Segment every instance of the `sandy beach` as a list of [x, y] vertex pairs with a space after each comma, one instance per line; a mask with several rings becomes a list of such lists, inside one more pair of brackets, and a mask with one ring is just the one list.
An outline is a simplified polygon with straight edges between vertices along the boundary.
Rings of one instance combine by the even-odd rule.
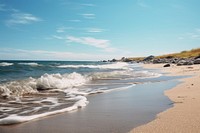
[[200, 65], [184, 66], [173, 66], [165, 68], [164, 69], [163, 64], [146, 64], [142, 65], [146, 68], [154, 69], [160, 69], [163, 71], [168, 73], [168, 75], [191, 75], [191, 77], [183, 79], [181, 79], [182, 83], [176, 86], [176, 87], [169, 90], [165, 91], [165, 95], [166, 95], [174, 102], [174, 106], [171, 108], [157, 115], [157, 118], [151, 122], [145, 125], [143, 125], [133, 129], [130, 133], [198, 133], [200, 130], [200, 112], [199, 114], [200, 106], [200, 73]]

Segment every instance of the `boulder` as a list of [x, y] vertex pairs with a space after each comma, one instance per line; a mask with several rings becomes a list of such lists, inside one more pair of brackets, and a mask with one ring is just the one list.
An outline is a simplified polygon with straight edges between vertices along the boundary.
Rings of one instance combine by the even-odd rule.
[[118, 60], [115, 59], [113, 59], [109, 62], [116, 62]]
[[178, 61], [177, 66], [186, 65], [188, 63], [186, 61], [182, 59], [183, 60]]
[[200, 58], [200, 54], [199, 56], [197, 56], [193, 59], [197, 59]]
[[196, 58], [198, 59], [195, 59], [193, 63], [196, 64], [200, 64], [200, 58]]
[[155, 58], [153, 57], [155, 56], [151, 55], [145, 58], [144, 59], [143, 61], [149, 61]]
[[186, 59], [188, 60], [181, 59], [183, 60], [178, 61], [177, 66], [186, 65], [193, 65], [194, 64], [192, 60], [190, 59]]
[[160, 59], [154, 59], [153, 62], [153, 64], [156, 64], [161, 63]]
[[187, 65], [193, 65], [194, 64], [193, 61], [190, 61], [190, 63], [189, 61]]
[[162, 67], [170, 67], [170, 64], [166, 64]]

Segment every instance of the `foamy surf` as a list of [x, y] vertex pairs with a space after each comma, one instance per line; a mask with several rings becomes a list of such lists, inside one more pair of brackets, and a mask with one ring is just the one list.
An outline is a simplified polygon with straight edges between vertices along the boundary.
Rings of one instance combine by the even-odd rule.
[[89, 68], [104, 69], [128, 69], [129, 67], [128, 68], [128, 63], [121, 62], [117, 62], [117, 63], [108, 64], [98, 65], [60, 65], [56, 67], [61, 68]]
[[2, 63], [1, 61], [0, 66], [9, 66], [13, 65], [13, 63], [3, 62]]
[[[133, 80], [139, 78], [145, 78], [154, 77], [156, 73], [145, 71], [136, 71], [135, 69], [136, 65], [125, 63], [120, 63], [122, 62], [115, 63], [85, 62], [38, 62], [12, 62], [13, 67], [2, 67], [2, 73], [9, 76], [0, 78], [3, 81], [11, 76], [19, 75], [22, 70], [23, 72], [20, 78], [14, 78], [0, 84], [0, 125], [6, 125], [19, 123], [29, 121], [47, 116], [70, 111], [87, 106], [89, 102], [86, 98], [90, 95], [102, 93], [106, 93], [114, 91], [121, 91], [135, 86]], [[43, 67], [32, 67], [40, 65]], [[25, 76], [29, 73], [29, 78]], [[15, 70], [20, 69], [17, 71]]]
[[19, 63], [17, 64], [22, 65], [35, 66], [42, 66], [40, 64], [33, 62], [29, 63]]
[[[117, 91], [126, 89], [130, 88], [134, 86], [134, 85], [135, 84], [124, 87], [121, 87], [113, 89], [108, 90], [104, 90], [98, 89], [100, 90], [94, 90], [87, 93], [76, 91], [78, 90], [72, 91], [66, 90], [64, 91], [66, 95], [65, 98], [65, 100], [69, 102], [73, 102], [73, 104], [72, 105], [65, 108], [61, 108], [56, 110], [53, 109], [55, 108], [59, 108], [59, 106], [62, 106], [66, 104], [67, 103], [60, 103], [58, 98], [49, 98], [49, 97], [40, 101], [32, 101], [32, 103], [24, 102], [21, 101], [19, 102], [20, 104], [28, 106], [28, 104], [35, 104], [32, 110], [23, 110], [17, 114], [7, 114], [7, 116], [1, 119], [0, 120], [0, 125], [8, 125], [20, 123], [29, 121], [40, 118], [44, 117], [61, 113], [65, 112], [69, 112], [75, 110], [79, 109], [77, 108], [82, 108], [86, 106], [89, 102], [86, 97], [88, 95], [102, 93], [107, 93], [113, 91]], [[19, 109], [21, 106], [18, 108], [10, 108], [12, 107], [2, 108], [0, 110], [1, 112], [5, 112], [5, 110], [9, 112], [11, 112], [15, 110], [19, 110]], [[38, 111], [43, 109], [44, 108], [49, 108], [46, 112], [37, 114], [34, 114], [34, 112], [40, 112]], [[39, 103], [52, 103], [50, 104], [40, 104], [40, 106], [35, 106]], [[67, 97], [71, 96], [70, 97], [70, 98]], [[14, 103], [12, 102], [11, 102], [12, 104]]]
[[[77, 102], [75, 102], [72, 106], [58, 110], [47, 112], [39, 114], [37, 114], [29, 116], [21, 116], [17, 114], [13, 114], [6, 117], [2, 119], [0, 119], [0, 125], [8, 125], [20, 123], [25, 122], [36, 119], [47, 116], [52, 115], [54, 115], [60, 113], [67, 112], [78, 109], [79, 108], [85, 107], [89, 102], [88, 102], [86, 97], [80, 96], [79, 96], [72, 98], [68, 98], [68, 100], [77, 100]], [[35, 109], [36, 110], [40, 109], [40, 107]], [[27, 112], [23, 112], [21, 114], [25, 113]]]

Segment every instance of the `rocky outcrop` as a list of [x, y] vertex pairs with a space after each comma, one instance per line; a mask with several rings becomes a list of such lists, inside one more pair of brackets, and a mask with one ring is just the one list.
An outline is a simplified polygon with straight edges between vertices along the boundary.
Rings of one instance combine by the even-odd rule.
[[[138, 63], [142, 63], [149, 64], [147, 63], [160, 64], [166, 64], [162, 67], [170, 67], [172, 63], [173, 64], [174, 64], [178, 66], [187, 65], [200, 64], [200, 55], [195, 57], [187, 58], [175, 58], [171, 56], [168, 56], [164, 58], [156, 58], [155, 56], [151, 55], [143, 59], [136, 60], [129, 58], [123, 57], [119, 60], [114, 59], [110, 60], [107, 61], [110, 62], [123, 62]], [[105, 60], [102, 62], [106, 62]]]
[[159, 64], [167, 63], [165, 67], [167, 67], [171, 64], [176, 64], [178, 66], [187, 65], [200, 64], [200, 56], [188, 58], [174, 58], [171, 56], [164, 58], [156, 58], [153, 56], [149, 56], [147, 57], [142, 61], [140, 61], [140, 62], [148, 64], [148, 63]]

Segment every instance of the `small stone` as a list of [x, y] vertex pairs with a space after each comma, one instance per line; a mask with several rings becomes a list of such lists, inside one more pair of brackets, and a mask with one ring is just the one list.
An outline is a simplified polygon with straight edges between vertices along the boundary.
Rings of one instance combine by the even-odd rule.
[[162, 67], [170, 67], [170, 64], [166, 64]]

